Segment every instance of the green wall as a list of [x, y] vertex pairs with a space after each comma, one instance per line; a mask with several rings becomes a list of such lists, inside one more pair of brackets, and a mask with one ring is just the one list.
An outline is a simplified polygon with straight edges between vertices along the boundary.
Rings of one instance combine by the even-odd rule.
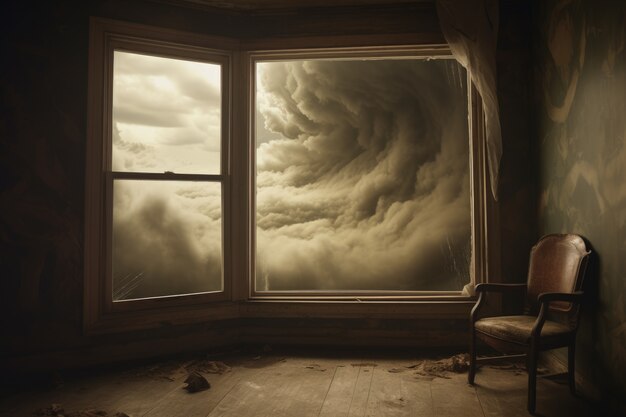
[[624, 407], [623, 398], [626, 388], [626, 236], [626, 2], [603, 0], [561, 1], [535, 1], [534, 40], [534, 63], [538, 138], [537, 148], [540, 170], [538, 176], [539, 208], [539, 233], [568, 232], [580, 234], [588, 239], [596, 256], [588, 276], [594, 304], [585, 310], [578, 338], [577, 364], [584, 381], [594, 387], [595, 395], [611, 399], [614, 405]]

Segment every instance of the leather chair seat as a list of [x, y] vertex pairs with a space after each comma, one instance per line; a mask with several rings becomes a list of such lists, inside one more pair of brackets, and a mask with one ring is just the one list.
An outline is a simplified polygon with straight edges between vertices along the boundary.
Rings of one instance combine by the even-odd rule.
[[[527, 345], [530, 343], [531, 331], [536, 321], [536, 317], [528, 315], [517, 315], [513, 316], [501, 316], [485, 318], [479, 320], [475, 322], [475, 330], [492, 337], [508, 342], [516, 343], [522, 345]], [[561, 323], [549, 320], [546, 320], [541, 332], [541, 339], [545, 342], [549, 342], [553, 339], [557, 339], [568, 333], [570, 333], [574, 330]]]

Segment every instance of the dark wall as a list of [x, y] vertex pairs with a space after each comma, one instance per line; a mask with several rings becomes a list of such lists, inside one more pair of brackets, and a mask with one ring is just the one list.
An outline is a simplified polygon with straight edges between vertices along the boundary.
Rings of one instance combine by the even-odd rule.
[[[233, 13], [181, 9], [154, 2], [105, 0], [82, 2], [60, 1], [34, 7], [16, 2], [7, 7], [2, 32], [0, 151], [0, 308], [3, 332], [12, 336], [0, 338], [0, 352], [10, 355], [61, 351], [80, 352], [73, 355], [78, 358], [92, 350], [96, 356], [109, 351], [110, 360], [124, 357], [124, 353], [140, 355], [147, 343], [158, 338], [164, 352], [185, 348], [185, 344], [208, 343], [221, 335], [226, 342], [239, 340], [235, 322], [213, 323], [112, 336], [84, 336], [82, 328], [83, 280], [84, 191], [89, 16], [99, 16], [195, 32], [252, 38], [257, 35], [286, 38], [294, 34], [308, 36], [315, 34], [359, 35], [379, 32], [393, 34], [438, 31], [433, 6], [393, 6], [352, 9], [293, 11], [277, 16], [259, 13], [243, 17]], [[530, 246], [535, 238], [532, 169], [526, 162], [532, 155], [529, 138], [528, 75], [525, 69], [529, 60], [528, 32], [530, 16], [527, 2], [508, 2], [502, 13], [498, 56], [499, 82], [503, 133], [505, 138], [500, 201], [502, 223], [503, 265], [508, 281], [523, 281]], [[382, 324], [360, 323], [378, 335], [402, 334], [419, 344], [419, 332], [411, 330], [416, 325], [391, 324], [383, 320]], [[255, 327], [276, 328], [277, 339], [285, 340], [290, 328], [303, 328], [298, 320], [266, 320]], [[463, 334], [465, 320], [452, 324], [443, 321], [439, 324], [428, 322], [428, 330], [420, 332], [447, 340], [442, 334], [454, 327], [456, 334]], [[322, 324], [337, 336], [350, 331], [345, 324], [327, 320]], [[359, 330], [358, 322], [349, 327]]]
[[54, 336], [68, 334], [67, 325], [74, 334], [81, 320], [84, 162], [85, 143], [88, 25], [87, 10], [66, 5], [43, 5], [35, 12], [13, 2], [3, 19], [2, 40], [2, 116], [0, 150], [0, 237], [1, 246], [0, 269], [2, 275], [0, 292], [3, 326], [12, 337], [2, 339], [2, 345], [19, 346], [34, 335], [40, 335], [52, 345], [63, 342]]
[[598, 395], [622, 399], [626, 388], [626, 198], [626, 2], [604, 0], [554, 1], [536, 1], [535, 69], [537, 105], [540, 203], [539, 208], [539, 224], [541, 233], [570, 232], [581, 234], [589, 240], [596, 255], [589, 281], [595, 304], [585, 310], [578, 340], [578, 364], [584, 379], [599, 389]]
[[498, 97], [500, 106], [503, 150], [499, 191], [501, 271], [502, 277], [489, 277], [492, 282], [525, 282], [530, 250], [537, 239], [536, 204], [536, 179], [537, 165], [532, 138], [533, 130], [530, 106], [532, 98], [531, 55], [531, 6], [527, 1], [503, 2], [501, 6], [497, 59], [498, 81]]

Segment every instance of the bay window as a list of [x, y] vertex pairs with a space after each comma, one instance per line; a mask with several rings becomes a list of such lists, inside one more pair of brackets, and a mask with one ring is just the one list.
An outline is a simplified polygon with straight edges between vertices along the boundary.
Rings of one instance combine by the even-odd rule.
[[92, 20], [89, 77], [89, 117], [86, 167], [85, 322], [86, 329], [141, 328], [172, 322], [172, 316], [181, 322], [238, 317], [257, 302], [300, 301], [468, 301], [473, 283], [483, 280], [485, 249], [484, 190], [480, 116], [477, 96], [465, 71], [442, 45], [333, 48], [286, 50], [279, 47], [248, 49], [243, 42], [105, 20]]

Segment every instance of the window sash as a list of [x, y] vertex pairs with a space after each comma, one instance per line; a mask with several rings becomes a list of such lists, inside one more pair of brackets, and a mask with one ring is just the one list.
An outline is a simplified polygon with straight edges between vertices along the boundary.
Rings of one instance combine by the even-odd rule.
[[[106, 63], [104, 104], [103, 145], [103, 166], [105, 181], [104, 199], [105, 213], [104, 227], [105, 231], [104, 266], [104, 277], [101, 284], [101, 301], [104, 313], [112, 313], [198, 304], [230, 300], [231, 277], [230, 268], [230, 161], [229, 157], [230, 141], [230, 105], [231, 101], [230, 72], [231, 53], [215, 49], [185, 44], [177, 44], [156, 39], [139, 38], [117, 34], [109, 34], [105, 48]], [[112, 257], [113, 213], [113, 188], [114, 180], [152, 180], [206, 182], [221, 183], [221, 208], [222, 281], [223, 291], [183, 294], [113, 301]], [[113, 58], [115, 51], [149, 55], [172, 59], [189, 60], [221, 65], [221, 107], [220, 174], [194, 174], [167, 172], [159, 173], [112, 171]]]

